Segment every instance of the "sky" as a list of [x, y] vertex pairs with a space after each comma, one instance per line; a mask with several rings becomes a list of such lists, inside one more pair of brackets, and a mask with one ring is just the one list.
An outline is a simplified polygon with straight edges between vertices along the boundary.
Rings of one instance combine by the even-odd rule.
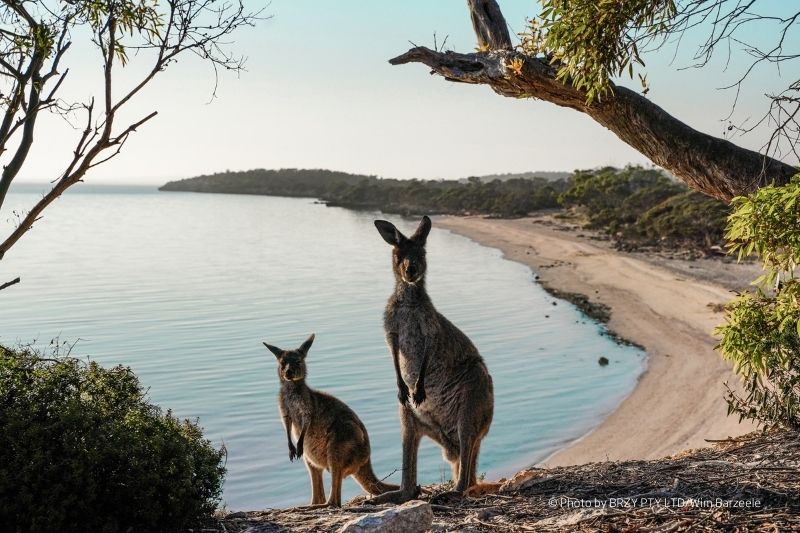
[[[209, 66], [191, 55], [159, 76], [127, 109], [123, 117], [133, 121], [156, 109], [160, 114], [132, 136], [117, 159], [91, 170], [86, 182], [125, 184], [160, 184], [169, 180], [222, 171], [258, 168], [323, 168], [388, 177], [433, 179], [532, 170], [563, 171], [609, 165], [646, 164], [648, 160], [584, 115], [546, 102], [503, 98], [484, 86], [454, 84], [430, 75], [423, 65], [390, 66], [387, 61], [415, 44], [432, 46], [435, 33], [439, 43], [447, 35], [447, 47], [464, 53], [476, 48], [465, 0], [406, 0], [399, 2], [368, 0], [247, 0], [250, 7], [263, 6], [267, 19], [237, 33], [230, 49], [247, 57], [247, 70], [239, 75], [222, 73], [216, 99], [210, 100], [215, 79]], [[688, 38], [675, 55], [670, 51], [645, 56], [651, 88], [648, 97], [691, 126], [714, 136], [724, 136], [735, 93], [718, 89], [734, 80], [747, 64], [744, 54], [734, 55], [726, 71], [723, 57], [703, 69], [680, 69], [691, 63], [692, 41]], [[35, 146], [18, 181], [53, 180], [66, 163], [79, 132], [58, 119], [49, 117], [39, 122]], [[63, 96], [83, 99], [99, 90], [100, 56], [77, 35]], [[756, 71], [740, 96], [735, 120], [753, 119], [767, 111], [764, 93], [788, 84], [798, 72]], [[538, 3], [531, 0], [499, 0], [513, 33], [523, 30], [526, 18], [537, 13]], [[766, 141], [766, 131], [757, 132], [732, 141], [755, 150]], [[135, 78], [139, 58], [134, 57], [119, 78], [122, 84]], [[634, 89], [639, 82], [621, 80]]]

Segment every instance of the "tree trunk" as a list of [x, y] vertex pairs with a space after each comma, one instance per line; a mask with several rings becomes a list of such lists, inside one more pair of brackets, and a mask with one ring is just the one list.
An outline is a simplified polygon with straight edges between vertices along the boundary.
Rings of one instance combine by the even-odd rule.
[[748, 194], [760, 187], [771, 183], [785, 185], [797, 171], [793, 166], [695, 130], [672, 116], [643, 96], [625, 87], [611, 85], [611, 92], [600, 101], [587, 106], [585, 93], [556, 79], [556, 69], [544, 59], [523, 54], [510, 49], [506, 23], [495, 0], [468, 0], [479, 45], [489, 51], [467, 54], [434, 51], [425, 47], [417, 47], [389, 61], [394, 65], [417, 62], [425, 64], [449, 81], [488, 85], [500, 95], [517, 98], [536, 98], [583, 112], [614, 133], [622, 140], [660, 166], [671, 172], [693, 189], [728, 202], [735, 196]]

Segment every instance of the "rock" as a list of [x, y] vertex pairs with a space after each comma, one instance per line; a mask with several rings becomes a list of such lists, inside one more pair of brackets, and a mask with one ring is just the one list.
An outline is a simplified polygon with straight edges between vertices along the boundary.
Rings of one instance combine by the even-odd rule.
[[239, 512], [234, 512], [230, 513], [225, 516], [226, 519], [242, 519], [247, 518], [247, 513], [243, 511], [237, 511]]
[[339, 533], [366, 533], [370, 532], [393, 533], [421, 533], [430, 529], [433, 521], [433, 512], [429, 503], [417, 500], [413, 500], [402, 505], [390, 508], [379, 512], [366, 514], [348, 522], [340, 528]]
[[607, 366], [609, 363], [609, 359], [604, 356], [601, 356], [598, 360], [598, 364], [601, 366]]

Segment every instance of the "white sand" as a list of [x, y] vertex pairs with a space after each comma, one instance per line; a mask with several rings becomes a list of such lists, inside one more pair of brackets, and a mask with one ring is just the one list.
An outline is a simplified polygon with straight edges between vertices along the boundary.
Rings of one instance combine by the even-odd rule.
[[[730, 368], [714, 350], [713, 328], [722, 322], [723, 315], [708, 306], [727, 302], [732, 296], [731, 291], [715, 283], [691, 276], [692, 265], [676, 270], [670, 262], [616, 251], [603, 242], [594, 241], [554, 227], [550, 217], [502, 220], [473, 217], [437, 217], [434, 225], [466, 236], [484, 245], [501, 249], [507, 258], [529, 265], [547, 286], [564, 291], [585, 294], [592, 301], [608, 305], [612, 311], [608, 327], [622, 337], [644, 347], [648, 358], [648, 367], [631, 395], [591, 432], [548, 459], [545, 464], [552, 466], [584, 463], [593, 461], [655, 458], [706, 445], [704, 439], [720, 439], [752, 431], [753, 426], [726, 415], [723, 382], [739, 383]], [[729, 279], [732, 270], [741, 277], [748, 277], [754, 269], [710, 260], [704, 264], [702, 277], [714, 279], [714, 269], [719, 268]]]

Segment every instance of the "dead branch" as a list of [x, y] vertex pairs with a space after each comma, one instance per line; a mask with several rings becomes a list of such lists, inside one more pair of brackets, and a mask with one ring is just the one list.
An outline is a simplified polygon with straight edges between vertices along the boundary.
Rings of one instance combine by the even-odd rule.
[[22, 278], [18, 277], [8, 282], [1, 284], [0, 285], [0, 291], [1, 291], [9, 287], [21, 282], [21, 279]]

